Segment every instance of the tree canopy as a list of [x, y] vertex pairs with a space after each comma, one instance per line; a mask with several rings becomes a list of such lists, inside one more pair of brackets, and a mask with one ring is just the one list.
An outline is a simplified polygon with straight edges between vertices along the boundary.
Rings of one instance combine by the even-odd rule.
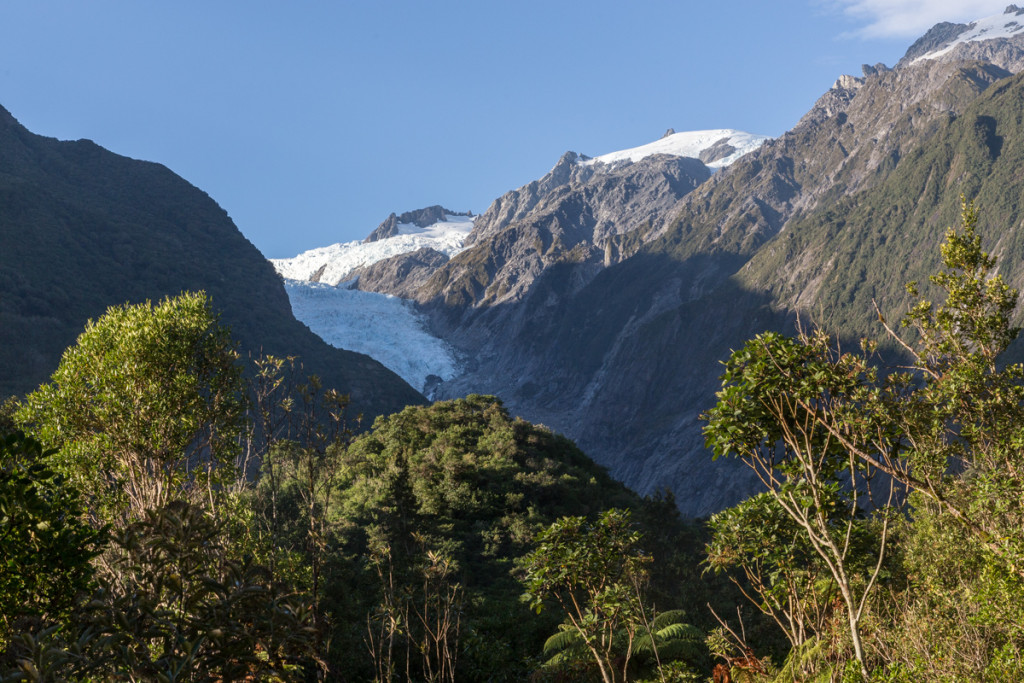
[[[891, 345], [909, 359], [892, 368], [882, 365], [876, 342], [863, 341], [859, 352], [845, 350], [820, 329], [791, 338], [769, 332], [753, 339], [729, 358], [717, 404], [707, 414], [706, 438], [715, 454], [740, 456], [758, 473], [777, 506], [796, 526], [804, 551], [790, 529], [779, 538], [791, 552], [764, 551], [762, 535], [778, 533], [778, 521], [736, 533], [726, 513], [715, 518], [714, 562], [741, 565], [754, 584], [761, 608], [791, 622], [784, 625], [797, 652], [809, 633], [825, 636], [820, 610], [822, 586], [805, 570], [823, 562], [843, 603], [852, 649], [861, 677], [868, 678], [872, 667], [894, 657], [895, 643], [907, 644], [897, 631], [874, 631], [874, 652], [869, 651], [862, 633], [872, 609], [895, 609], [871, 593], [882, 582], [917, 564], [893, 538], [941, 537], [942, 564], [964, 550], [947, 544], [968, 542], [990, 576], [969, 579], [1024, 599], [1024, 546], [1020, 534], [1024, 513], [1024, 365], [1001, 365], [998, 358], [1020, 331], [1010, 323], [1018, 295], [995, 270], [996, 260], [982, 249], [976, 208], [964, 200], [960, 227], [948, 229], [941, 251], [944, 269], [929, 279], [944, 296], [939, 305], [922, 297], [917, 283], [908, 283], [908, 292], [919, 298], [896, 330], [877, 313]], [[902, 590], [925, 611], [936, 607], [935, 584], [918, 584], [905, 574]], [[1020, 639], [989, 621], [993, 642], [1020, 652]], [[898, 662], [910, 671], [931, 671], [918, 660]], [[807, 544], [818, 560], [798, 566]], [[755, 511], [750, 500], [741, 506], [745, 514]], [[905, 614], [890, 615], [897, 623], [908, 618]]]
[[143, 510], [157, 508], [180, 496], [211, 496], [214, 486], [233, 476], [238, 438], [244, 420], [245, 386], [229, 331], [218, 323], [206, 294], [186, 293], [160, 302], [112, 307], [98, 320], [90, 321], [74, 345], [66, 351], [50, 381], [26, 397], [16, 419], [49, 447], [59, 448], [58, 465], [90, 494], [108, 518], [139, 517]]

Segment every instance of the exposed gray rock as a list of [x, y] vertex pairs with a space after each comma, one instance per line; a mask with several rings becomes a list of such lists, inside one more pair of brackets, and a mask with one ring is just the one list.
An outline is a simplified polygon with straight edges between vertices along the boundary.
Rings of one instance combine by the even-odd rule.
[[705, 164], [710, 164], [721, 159], [725, 158], [734, 153], [738, 149], [729, 143], [727, 138], [723, 138], [707, 148], [701, 151], [699, 155], [699, 160]]
[[886, 72], [892, 69], [880, 62], [872, 66], [865, 64], [861, 66], [864, 78]]
[[364, 241], [366, 244], [397, 235], [399, 224], [413, 224], [422, 228], [441, 222], [446, 222], [446, 215], [459, 216], [471, 216], [473, 212], [457, 212], [446, 209], [439, 205], [429, 207], [397, 215], [393, 213], [372, 232]]
[[833, 90], [843, 90], [850, 91], [858, 89], [865, 82], [865, 78], [860, 78], [850, 75], [845, 74], [838, 77], [832, 87]]
[[897, 67], [910, 63], [919, 56], [941, 49], [950, 43], [961, 34], [974, 26], [974, 24], [966, 24], [943, 22], [937, 24], [927, 31], [923, 36], [913, 43], [898, 63]]
[[391, 237], [398, 234], [398, 230], [397, 226], [399, 222], [396, 213], [391, 213], [364, 241], [364, 243], [370, 243]]
[[663, 139], [676, 134], [676, 132], [674, 128], [669, 127], [663, 135], [662, 138]]
[[1000, 38], [962, 43], [953, 48], [950, 52], [938, 58], [938, 61], [953, 63], [975, 61], [988, 63], [1014, 73], [1024, 70], [1024, 31], [1009, 38]]
[[355, 288], [365, 291], [372, 291], [396, 296], [410, 300], [436, 270], [449, 261], [448, 256], [436, 250], [426, 247], [413, 252], [392, 257], [356, 269], [350, 273], [348, 279], [356, 279]]
[[309, 281], [314, 282], [320, 282], [326, 269], [327, 265], [326, 263], [321, 266], [309, 276]]
[[[617, 236], [655, 229], [679, 200], [710, 177], [710, 170], [697, 159], [657, 154], [629, 164], [582, 166], [575, 163], [576, 155], [569, 152], [545, 177], [498, 199], [485, 214], [478, 218], [471, 236], [473, 244], [438, 271], [416, 297], [421, 303], [444, 302], [448, 312], [456, 312], [465, 306], [476, 308], [520, 300], [541, 272], [558, 263], [586, 266], [575, 273], [580, 287], [606, 260], [606, 244]], [[618, 259], [630, 248], [621, 240], [610, 250]]]
[[496, 199], [486, 211], [478, 217], [474, 224], [474, 229], [467, 238], [466, 245], [470, 246], [499, 232], [512, 222], [526, 217], [537, 205], [540, 201], [555, 189], [569, 183], [574, 179], [578, 182], [585, 182], [594, 172], [594, 166], [581, 166], [578, 162], [586, 159], [577, 153], [569, 151], [564, 154], [550, 171], [540, 179], [507, 193]]

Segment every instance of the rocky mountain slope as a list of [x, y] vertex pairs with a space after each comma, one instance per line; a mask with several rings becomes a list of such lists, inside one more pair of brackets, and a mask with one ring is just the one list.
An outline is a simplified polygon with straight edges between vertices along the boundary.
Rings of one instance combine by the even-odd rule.
[[[985, 164], [962, 167], [962, 159], [985, 158], [1014, 116], [973, 113], [993, 84], [1006, 89], [1019, 39], [1011, 38], [991, 47], [993, 61], [974, 61], [970, 43], [930, 60], [907, 61], [897, 68], [867, 67], [862, 77], [842, 77], [791, 131], [717, 173], [693, 191], [637, 221], [627, 208], [620, 217], [609, 217], [603, 258], [599, 263], [590, 247], [577, 258], [547, 258], [538, 245], [543, 213], [510, 218], [504, 227], [469, 237], [482, 247], [458, 254], [416, 296], [433, 315], [435, 328], [473, 360], [464, 374], [440, 387], [442, 396], [483, 390], [501, 395], [514, 411], [567, 433], [616, 476], [641, 492], [671, 485], [684, 512], [702, 515], [734, 502], [751, 490], [751, 479], [737, 463], [711, 463], [700, 436], [699, 414], [713, 403], [720, 360], [754, 334], [768, 328], [789, 330], [797, 313], [849, 333], [879, 332], [872, 324], [871, 295], [899, 310], [903, 279], [926, 272], [946, 224], [954, 223], [959, 192], [978, 192], [992, 225], [1017, 226], [1015, 212], [996, 208], [1010, 201], [988, 196], [999, 184]], [[952, 139], [980, 141], [944, 158], [950, 170], [932, 172], [930, 188], [909, 193], [903, 174], [921, 179], [920, 160], [938, 149], [957, 148]], [[838, 223], [837, 206], [865, 218], [870, 205], [873, 217], [891, 216], [867, 243], [863, 223]], [[1006, 195], [1020, 197], [1022, 186], [1010, 173]], [[903, 217], [914, 214], [920, 218], [910, 239]], [[844, 241], [836, 241], [837, 225], [846, 225]]]
[[110, 305], [159, 299], [186, 290], [206, 290], [244, 352], [300, 356], [307, 372], [319, 373], [327, 385], [352, 393], [354, 409], [369, 416], [390, 412], [425, 399], [399, 378], [370, 357], [329, 347], [293, 318], [285, 289], [271, 266], [239, 232], [225, 212], [209, 197], [161, 165], [120, 157], [88, 141], [64, 142], [32, 134], [0, 107], [0, 397], [30, 391], [50, 377], [64, 349], [73, 343], [88, 319], [100, 316]]
[[878, 333], [872, 298], [896, 319], [904, 308], [903, 283], [933, 270], [945, 226], [954, 223], [960, 193], [978, 197], [988, 240], [1016, 285], [1024, 284], [1024, 227], [1019, 207], [1024, 188], [1019, 155], [1024, 85], [1013, 73], [1023, 68], [1024, 33], [1014, 28], [1020, 10], [1011, 5], [1006, 14], [965, 25], [940, 25], [918, 41], [895, 67], [865, 66], [861, 76], [841, 76], [792, 130], [713, 173], [698, 159], [667, 155], [634, 159], [628, 154], [602, 165], [569, 153], [545, 177], [500, 197], [476, 221], [463, 250], [443, 260], [428, 253], [397, 255], [364, 272], [357, 286], [414, 298], [430, 317], [432, 330], [456, 348], [463, 361], [462, 373], [436, 387], [439, 398], [481, 392], [500, 395], [513, 412], [568, 434], [618, 478], [643, 493], [670, 486], [683, 512], [700, 516], [734, 503], [752, 491], [753, 480], [738, 462], [712, 462], [703, 445], [699, 415], [713, 403], [722, 358], [765, 328], [792, 331], [797, 316], [823, 324], [849, 338]]
[[709, 178], [712, 172], [698, 159], [657, 154], [633, 162], [625, 161], [610, 165], [584, 164], [579, 156], [569, 151], [544, 178], [500, 197], [476, 220], [465, 249], [441, 267], [417, 293], [415, 298], [422, 303], [441, 303], [455, 313], [521, 301], [541, 273], [553, 267], [563, 265], [574, 271], [580, 286], [604, 266], [618, 259], [626, 241], [622, 237], [641, 228], [648, 230], [683, 197]]

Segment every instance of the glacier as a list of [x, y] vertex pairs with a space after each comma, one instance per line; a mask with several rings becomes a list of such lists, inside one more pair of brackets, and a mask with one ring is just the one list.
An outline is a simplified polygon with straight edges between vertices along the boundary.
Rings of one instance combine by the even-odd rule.
[[[424, 227], [401, 223], [397, 225], [398, 234], [372, 242], [353, 241], [310, 250], [291, 258], [269, 260], [284, 281], [294, 316], [330, 345], [370, 355], [429, 397], [438, 380], [445, 381], [461, 374], [460, 360], [452, 347], [428, 331], [426, 320], [413, 303], [393, 296], [357, 290], [352, 271], [382, 260], [428, 247], [451, 257], [463, 250], [466, 239], [473, 227], [475, 217], [445, 214], [444, 220]], [[672, 133], [649, 144], [584, 160], [583, 164], [614, 164], [626, 161], [635, 161], [652, 154], [698, 157], [703, 150], [723, 141], [735, 148], [728, 156], [707, 164], [712, 170], [727, 166], [741, 156], [758, 148], [768, 137], [728, 129]]]
[[[308, 251], [289, 259], [271, 259], [271, 263], [284, 280], [294, 316], [330, 345], [367, 354], [390, 369], [416, 389], [428, 395], [435, 377], [443, 381], [459, 374], [459, 362], [453, 349], [444, 341], [428, 332], [425, 320], [412, 302], [388, 295], [361, 291], [343, 284], [355, 268], [426, 247], [434, 249], [451, 257], [461, 251], [466, 237], [472, 229], [474, 217], [446, 215], [446, 220], [424, 227], [399, 223], [397, 235], [373, 242], [354, 241]], [[309, 279], [319, 271], [318, 283]]]
[[458, 374], [459, 364], [454, 352], [448, 344], [427, 332], [424, 319], [411, 302], [393, 296], [338, 287], [325, 284], [285, 279], [285, 285], [294, 315], [327, 343], [333, 346], [366, 354], [383, 364], [419, 391], [429, 394], [432, 374], [441, 380], [451, 379]]

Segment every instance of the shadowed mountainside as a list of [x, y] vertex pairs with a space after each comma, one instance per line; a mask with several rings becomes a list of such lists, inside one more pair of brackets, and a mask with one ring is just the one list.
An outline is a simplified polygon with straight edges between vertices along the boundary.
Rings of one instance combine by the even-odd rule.
[[392, 412], [425, 399], [398, 377], [368, 356], [331, 348], [294, 319], [283, 285], [271, 266], [211, 198], [163, 166], [116, 155], [87, 140], [65, 142], [32, 134], [0, 107], [0, 396], [28, 392], [50, 377], [64, 349], [73, 343], [88, 319], [100, 317], [109, 306], [158, 299], [187, 290], [205, 290], [245, 353], [300, 356], [306, 371], [320, 375], [326, 385], [351, 393], [354, 410], [368, 416]]
[[847, 339], [881, 334], [870, 299], [876, 298], [894, 318], [904, 311], [903, 283], [933, 270], [946, 225], [955, 224], [960, 192], [978, 197], [987, 241], [1019, 284], [1024, 277], [1013, 249], [1024, 238], [1016, 205], [1024, 190], [1015, 144], [1024, 138], [1018, 104], [1024, 101], [1024, 85], [1000, 64], [1014, 65], [1012, 58], [987, 62], [954, 58], [978, 52], [972, 46], [946, 58], [888, 69], [881, 65], [866, 68], [864, 77], [842, 76], [793, 129], [639, 220], [631, 219], [629, 201], [611, 202], [611, 184], [642, 196], [635, 170], [619, 169], [602, 193], [608, 229], [600, 246], [592, 238], [566, 241], [566, 226], [585, 224], [598, 200], [541, 180], [496, 203], [488, 213], [504, 212], [505, 221], [477, 219], [487, 234], [474, 232], [473, 247], [444, 264], [416, 293], [440, 333], [470, 359], [465, 373], [439, 387], [441, 397], [476, 391], [500, 395], [514, 412], [564, 432], [626, 484], [644, 493], [670, 485], [684, 514], [702, 515], [735, 503], [753, 491], [753, 480], [738, 462], [712, 462], [701, 437], [699, 415], [713, 403], [722, 361], [748, 338], [769, 328], [790, 332], [796, 317], [824, 324]]

